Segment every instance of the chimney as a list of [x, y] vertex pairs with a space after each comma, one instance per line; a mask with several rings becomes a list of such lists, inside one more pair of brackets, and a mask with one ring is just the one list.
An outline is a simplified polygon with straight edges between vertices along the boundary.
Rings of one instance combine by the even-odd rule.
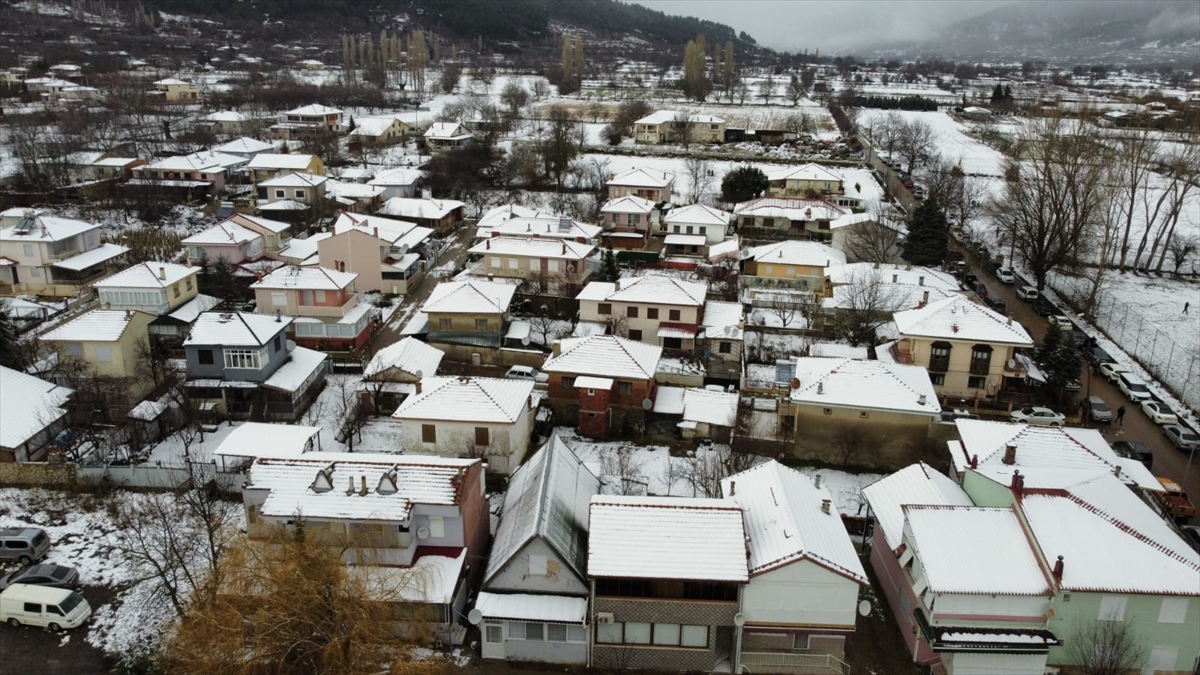
[[893, 274], [892, 277], [892, 283], [894, 284], [898, 283], [898, 274]]
[[922, 305], [927, 305], [929, 301], [929, 291], [927, 291], [929, 290], [923, 291], [922, 301]]
[[552, 345], [552, 355], [556, 357], [561, 355], [561, 341], [555, 340]]
[[926, 404], [927, 398], [925, 394], [920, 394], [918, 398], [918, 404], [923, 406]]
[[1053, 566], [1052, 573], [1053, 576], [1056, 581], [1061, 583], [1064, 570], [1064, 557], [1060, 554]]
[[485, 249], [490, 250], [490, 239], [489, 239], [485, 241]]
[[132, 318], [132, 310], [126, 308], [125, 313], [125, 318], [128, 320]]
[[565, 255], [567, 251], [567, 248], [565, 243], [563, 243], [562, 246], [562, 254]]
[[823, 499], [822, 501], [821, 510], [824, 514], [831, 514], [831, 499]]
[[1011, 326], [1013, 322], [1013, 318], [1011, 314], [1009, 314], [1007, 318], [1007, 326]]
[[978, 468], [978, 455], [976, 454], [970, 458], [970, 466], [973, 470]]
[[165, 280], [166, 278], [165, 266], [160, 266], [159, 269], [158, 276], [160, 280]]
[[911, 271], [912, 269], [912, 265], [913, 264], [909, 263], [906, 266], [906, 271]]
[[735, 496], [736, 492], [736, 481], [730, 480], [730, 487], [729, 496], [731, 497]]
[[348, 488], [346, 494], [350, 495], [354, 494], [355, 490], [354, 485], [353, 476], [348, 476]]
[[821, 474], [817, 474], [814, 480], [814, 484], [816, 488], [820, 488], [822, 483], [822, 476]]
[[877, 260], [874, 264], [873, 268], [877, 270], [880, 269], [880, 264]]
[[1019, 471], [1014, 471], [1012, 479], [1010, 483], [1010, 488], [1019, 501], [1023, 496], [1024, 477], [1020, 475]]
[[361, 475], [361, 486], [359, 494], [362, 496], [366, 496], [368, 494], [367, 481], [365, 475]]
[[1005, 448], [1002, 462], [1007, 465], [1011, 465], [1015, 464], [1017, 447], [1015, 443], [1008, 443]]
[[373, 229], [373, 234], [375, 238], [378, 238], [379, 234], [377, 225]]
[[1115, 465], [1113, 471], [1115, 477], [1120, 478], [1121, 476], [1122, 471], [1122, 467], [1119, 465]]
[[923, 276], [919, 276], [918, 279], [918, 285], [920, 286], [924, 286], [925, 277]]
[[275, 312], [276, 316], [275, 321], [276, 319], [276, 323], [281, 323], [281, 310], [277, 308]]
[[817, 394], [822, 396], [823, 392], [823, 381], [819, 381], [818, 384]]

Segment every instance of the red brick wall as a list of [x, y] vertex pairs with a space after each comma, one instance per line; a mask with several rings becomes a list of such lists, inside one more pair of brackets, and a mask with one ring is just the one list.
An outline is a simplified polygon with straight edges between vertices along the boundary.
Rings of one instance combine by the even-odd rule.
[[[465, 473], [459, 505], [463, 518], [464, 540], [470, 556], [481, 557], [487, 555], [489, 535], [489, 517], [483, 483], [483, 463], [479, 462], [472, 465]], [[472, 572], [468, 575], [473, 578], [484, 569], [484, 564], [472, 564]]]

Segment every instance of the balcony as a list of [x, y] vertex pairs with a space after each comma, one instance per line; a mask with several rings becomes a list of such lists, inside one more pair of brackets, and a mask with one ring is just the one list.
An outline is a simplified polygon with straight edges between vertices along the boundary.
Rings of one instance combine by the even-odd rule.
[[742, 652], [740, 662], [750, 672], [782, 672], [823, 673], [842, 675], [850, 672], [849, 665], [833, 656], [826, 654], [805, 654], [782, 652]]
[[896, 362], [910, 365], [914, 363], [914, 359], [910, 345], [903, 341], [899, 341], [894, 344], [892, 348], [892, 354]]
[[949, 368], [949, 357], [931, 357], [927, 370], [931, 372], [942, 373], [948, 372]]
[[976, 359], [972, 359], [969, 368], [970, 375], [987, 376], [990, 371], [990, 360]]

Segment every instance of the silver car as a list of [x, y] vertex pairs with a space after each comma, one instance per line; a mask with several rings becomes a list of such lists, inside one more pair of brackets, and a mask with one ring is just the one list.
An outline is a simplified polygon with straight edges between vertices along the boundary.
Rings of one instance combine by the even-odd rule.
[[39, 528], [2, 528], [0, 532], [0, 561], [17, 561], [23, 566], [40, 560], [46, 556], [51, 546], [50, 540], [45, 531]]

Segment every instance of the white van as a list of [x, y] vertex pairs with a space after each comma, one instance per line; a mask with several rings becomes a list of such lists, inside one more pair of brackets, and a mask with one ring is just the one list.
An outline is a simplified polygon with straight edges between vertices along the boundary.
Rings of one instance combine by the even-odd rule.
[[17, 583], [0, 592], [0, 619], [14, 627], [25, 625], [45, 627], [52, 631], [74, 628], [85, 622], [92, 615], [92, 608], [80, 594], [71, 590], [51, 587]]

